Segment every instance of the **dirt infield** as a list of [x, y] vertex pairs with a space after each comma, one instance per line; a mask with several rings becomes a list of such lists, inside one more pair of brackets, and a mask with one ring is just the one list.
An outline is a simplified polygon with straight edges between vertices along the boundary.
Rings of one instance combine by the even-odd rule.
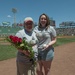
[[[51, 74], [49, 75], [75, 75], [75, 42], [71, 43], [63, 45], [56, 47], [55, 48], [55, 56], [53, 62], [52, 61]], [[0, 61], [0, 75], [16, 75], [16, 60], [14, 57], [13, 59], [9, 59], [4, 61]]]

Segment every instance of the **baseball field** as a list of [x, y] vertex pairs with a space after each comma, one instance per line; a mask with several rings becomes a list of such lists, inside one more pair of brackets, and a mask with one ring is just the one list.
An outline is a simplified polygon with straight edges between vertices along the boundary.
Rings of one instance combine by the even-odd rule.
[[[74, 59], [75, 55], [75, 36], [61, 36], [57, 37], [57, 43], [54, 45], [55, 49], [55, 54], [54, 59], [52, 63], [51, 71], [51, 75], [75, 75], [75, 70], [74, 72], [75, 68], [75, 57]], [[16, 57], [17, 49], [15, 47], [11, 46], [12, 45], [3, 38], [0, 38], [0, 75], [9, 75], [7, 74], [12, 75], [16, 75]]]

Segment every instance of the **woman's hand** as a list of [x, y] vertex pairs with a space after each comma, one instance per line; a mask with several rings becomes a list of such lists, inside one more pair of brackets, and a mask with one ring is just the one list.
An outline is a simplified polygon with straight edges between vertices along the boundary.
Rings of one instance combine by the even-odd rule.
[[49, 47], [48, 45], [44, 44], [43, 47], [44, 50]]

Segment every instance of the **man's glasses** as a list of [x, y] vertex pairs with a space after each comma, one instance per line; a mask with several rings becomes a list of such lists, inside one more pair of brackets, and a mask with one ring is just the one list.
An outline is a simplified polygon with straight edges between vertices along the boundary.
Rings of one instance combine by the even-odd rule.
[[33, 22], [31, 21], [29, 21], [24, 24], [28, 25], [33, 25]]

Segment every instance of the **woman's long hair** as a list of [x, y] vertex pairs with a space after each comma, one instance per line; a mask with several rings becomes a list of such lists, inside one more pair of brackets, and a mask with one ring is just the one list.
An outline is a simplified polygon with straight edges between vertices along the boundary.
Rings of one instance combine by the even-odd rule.
[[39, 18], [38, 27], [41, 28], [42, 26], [40, 22], [40, 19], [42, 15], [45, 15], [47, 20], [46, 27], [47, 30], [50, 25], [50, 20], [48, 16], [44, 13], [42, 14], [41, 14]]

